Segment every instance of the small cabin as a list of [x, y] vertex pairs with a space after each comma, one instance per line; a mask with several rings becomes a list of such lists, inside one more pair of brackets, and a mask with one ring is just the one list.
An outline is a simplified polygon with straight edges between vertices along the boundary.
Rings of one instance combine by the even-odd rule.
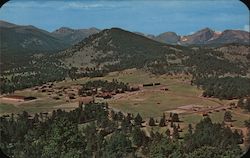
[[110, 93], [104, 93], [102, 97], [105, 99], [109, 99], [112, 98], [112, 94]]
[[143, 87], [151, 86], [155, 85], [152, 83], [146, 83], [148, 84], [143, 84]]
[[112, 98], [112, 94], [108, 92], [106, 92], [101, 94], [98, 96], [104, 98], [102, 99], [107, 99]]
[[12, 101], [16, 101], [19, 102], [24, 101], [25, 96], [11, 95], [7, 95], [9, 96], [4, 96], [3, 99]]
[[130, 89], [130, 91], [136, 91], [140, 90], [139, 86], [131, 86]]
[[34, 100], [38, 98], [31, 96], [27, 96], [29, 97], [24, 97], [24, 101]]
[[100, 93], [95, 96], [97, 97], [101, 97], [99, 98], [107, 99], [112, 98], [112, 93], [110, 92], [102, 92], [104, 93]]
[[157, 85], [160, 85], [160, 82], [158, 82], [154, 83], [155, 87]]
[[91, 96], [87, 96], [85, 97], [81, 97], [77, 100], [79, 101], [79, 105], [85, 104], [83, 105], [87, 104], [92, 103], [94, 102], [94, 98]]
[[164, 87], [159, 90], [168, 91], [169, 89], [168, 88]]
[[208, 115], [208, 113], [203, 113], [202, 115], [203, 117], [207, 117]]

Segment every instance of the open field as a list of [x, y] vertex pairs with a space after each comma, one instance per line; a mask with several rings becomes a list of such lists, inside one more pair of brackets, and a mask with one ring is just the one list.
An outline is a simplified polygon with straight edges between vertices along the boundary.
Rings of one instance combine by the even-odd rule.
[[209, 100], [204, 99], [197, 97], [189, 97], [181, 96], [173, 94], [166, 92], [158, 93], [160, 92], [142, 92], [142, 93], [122, 99], [116, 100], [110, 100], [109, 103], [111, 104], [109, 105], [126, 112], [139, 113], [145, 118], [150, 117], [154, 117], [161, 116], [163, 112], [165, 112], [169, 110], [173, 110], [179, 107], [180, 106], [191, 104], [210, 106], [219, 106], [220, 104], [214, 102]]
[[[185, 92], [198, 94], [201, 92], [195, 88], [189, 89], [190, 86], [185, 83], [181, 83], [179, 79], [173, 79], [173, 77], [166, 76], [162, 76], [158, 77], [140, 70], [131, 69], [120, 72], [115, 72], [111, 73], [104, 77], [100, 77], [92, 79], [90, 78], [84, 78], [73, 80], [67, 79], [66, 81], [58, 82], [54, 83], [55, 87], [70, 87], [70, 86], [82, 84], [90, 80], [96, 80], [101, 79], [110, 81], [115, 78], [119, 81], [122, 81], [130, 84], [131, 85], [135, 85], [152, 82], [160, 82], [166, 85], [171, 85], [171, 92], [176, 90], [180, 93], [187, 93]], [[0, 98], [1, 106], [1, 113], [8, 113], [12, 112], [16, 113], [25, 110], [32, 113], [46, 111], [50, 111], [56, 108], [60, 107], [68, 109], [76, 107], [78, 105], [77, 101], [72, 100], [70, 103], [66, 102], [65, 97], [61, 97], [60, 100], [54, 100], [50, 94], [32, 90], [31, 88], [19, 91], [16, 91], [14, 95], [29, 96], [33, 96], [39, 98], [33, 101], [25, 102], [6, 102]], [[155, 116], [162, 110], [171, 108], [165, 108], [159, 105], [159, 110], [152, 113], [150, 111], [151, 103], [153, 106], [157, 99], [164, 98], [165, 94], [160, 94], [157, 92], [153, 92], [151, 96], [147, 91], [145, 94], [140, 94], [137, 96], [142, 97], [147, 96], [145, 97], [149, 98], [140, 103], [147, 103], [148, 110], [145, 110], [145, 114], [142, 115], [149, 116], [152, 114]], [[137, 112], [141, 112], [140, 108], [143, 108], [140, 106], [138, 106], [138, 110], [134, 108], [128, 104], [122, 100], [117, 102], [121, 105], [117, 107], [116, 100], [108, 100], [113, 107], [130, 112], [126, 108], [127, 105], [129, 110]], [[177, 99], [169, 94], [168, 101]], [[132, 103], [139, 102], [140, 99], [136, 100], [135, 96], [130, 96], [135, 99]], [[173, 104], [172, 107], [173, 108], [179, 104]], [[13, 110], [7, 110], [11, 108]], [[144, 88], [147, 89], [151, 88]]]
[[[123, 72], [119, 72], [112, 73], [102, 79], [111, 79], [115, 77], [120, 81], [127, 82], [131, 84], [135, 84], [150, 83], [160, 82], [162, 84], [159, 86], [147, 87], [143, 88], [143, 90], [139, 92], [134, 95], [128, 95], [120, 99], [114, 99], [108, 100], [111, 106], [117, 109], [127, 112], [135, 113], [140, 113], [144, 118], [161, 116], [162, 113], [169, 110], [173, 110], [181, 106], [192, 104], [206, 106], [214, 106], [214, 107], [222, 105], [228, 105], [229, 101], [212, 98], [208, 98], [200, 97], [202, 93], [202, 90], [198, 89], [194, 86], [191, 86], [189, 83], [190, 76], [166, 76], [168, 75], [157, 76], [141, 71], [133, 69]], [[167, 87], [170, 91], [164, 91], [160, 90], [161, 86]]]
[[[138, 91], [132, 92], [127, 92], [113, 96], [111, 99], [102, 99], [99, 101], [107, 101], [111, 107], [118, 111], [126, 112], [135, 114], [140, 113], [142, 117], [146, 119], [150, 117], [159, 118], [164, 112], [168, 116], [169, 112], [182, 111], [179, 115], [181, 121], [180, 126], [185, 130], [189, 122], [194, 125], [201, 120], [203, 111], [213, 113], [208, 113], [214, 122], [222, 122], [225, 111], [221, 108], [228, 107], [229, 103], [237, 101], [235, 100], [221, 100], [214, 98], [205, 98], [201, 96], [202, 90], [190, 85], [190, 76], [186, 75], [174, 76], [168, 76], [166, 75], [158, 76], [136, 69], [130, 69], [125, 71], [109, 73], [106, 77], [90, 78], [83, 78], [73, 81], [68, 79], [65, 81], [53, 83], [55, 88], [62, 87], [67, 87], [69, 91], [78, 91], [74, 89], [77, 85], [82, 84], [90, 80], [97, 80], [99, 79], [112, 81], [113, 78], [123, 82], [128, 83], [131, 85], [138, 85], [142, 88]], [[37, 97], [36, 100], [12, 103], [14, 102], [3, 102], [0, 97], [1, 102], [0, 107], [0, 114], [17, 113], [25, 110], [30, 113], [47, 112], [59, 108], [69, 110], [73, 109], [79, 105], [77, 99], [67, 101], [64, 95], [57, 100], [53, 99], [53, 93], [35, 91], [31, 88], [20, 91], [16, 91], [14, 95], [31, 96]], [[249, 113], [245, 113], [238, 109], [232, 109], [232, 113], [234, 121], [232, 125], [240, 128], [244, 127], [244, 120], [249, 119]], [[156, 86], [142, 87], [142, 84], [149, 83], [155, 83], [160, 82], [161, 84]], [[197, 111], [191, 110], [194, 107], [201, 107], [206, 110]], [[219, 112], [215, 112], [215, 108], [220, 108]], [[161, 89], [167, 87], [167, 91]]]
[[15, 92], [15, 95], [26, 96], [32, 96], [37, 97], [37, 99], [29, 101], [20, 101], [22, 102], [14, 101], [7, 101], [1, 98], [0, 99], [0, 114], [17, 113], [24, 111], [26, 111], [32, 114], [33, 113], [45, 112], [49, 112], [55, 109], [57, 109], [61, 107], [64, 107], [61, 109], [73, 109], [79, 104], [75, 102], [73, 106], [72, 103], [67, 103], [67, 105], [66, 106], [64, 105], [66, 102], [64, 98], [60, 99], [62, 100], [57, 100], [53, 99], [48, 95], [47, 94], [35, 91], [33, 91], [30, 89], [26, 89], [24, 90]]
[[[65, 81], [59, 82], [54, 83], [54, 87], [68, 87], [76, 85], [82, 84], [90, 80], [96, 80], [100, 79], [112, 81], [110, 80], [115, 79], [127, 83], [131, 85], [141, 85], [145, 83], [154, 83], [159, 82], [162, 84], [158, 86], [147, 87], [143, 87], [139, 92], [127, 92], [124, 94], [119, 94], [112, 99], [104, 100], [109, 103], [111, 107], [124, 112], [136, 113], [140, 113], [144, 118], [161, 116], [162, 113], [170, 110], [174, 110], [179, 107], [192, 104], [196, 105], [207, 106], [214, 106], [214, 107], [230, 103], [227, 101], [222, 101], [217, 99], [211, 98], [206, 98], [200, 97], [202, 93], [202, 90], [195, 88], [197, 87], [189, 85], [190, 76], [186, 75], [174, 76], [166, 76], [168, 75], [157, 76], [141, 70], [133, 69], [123, 71], [119, 72], [113, 72], [104, 77], [100, 77], [92, 79], [90, 78], [83, 78], [73, 81], [69, 79]], [[59, 107], [67, 109], [73, 108], [77, 106], [78, 104], [76, 100], [71, 100], [70, 102], [66, 102], [65, 95], [58, 100], [52, 99], [53, 93], [52, 94], [35, 91], [31, 88], [20, 91], [16, 91], [14, 95], [33, 96], [39, 98], [29, 102], [23, 102], [14, 104], [17, 112], [19, 111], [26, 110], [29, 112], [36, 112], [48, 110], [50, 111], [54, 109]], [[160, 90], [161, 87], [166, 87], [169, 89], [168, 91]], [[1, 114], [2, 113], [10, 112], [3, 110], [7, 108], [2, 108]], [[5, 105], [1, 107], [7, 107]]]
[[0, 114], [16, 113], [20, 112], [18, 107], [17, 107], [12, 104], [0, 103]]

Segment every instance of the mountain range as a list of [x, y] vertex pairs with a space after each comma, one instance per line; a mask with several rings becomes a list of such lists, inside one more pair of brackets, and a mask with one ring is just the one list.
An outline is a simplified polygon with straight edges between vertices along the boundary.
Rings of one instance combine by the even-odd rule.
[[1, 54], [14, 54], [23, 53], [28, 54], [50, 52], [56, 52], [65, 49], [89, 36], [90, 35], [99, 32], [99, 30], [94, 28], [86, 29], [73, 30], [73, 29], [63, 27], [53, 32], [49, 32], [35, 27], [30, 25], [26, 26], [17, 25], [3, 21], [0, 21], [0, 39], [1, 47], [0, 45]]
[[[4, 21], [0, 21], [0, 40], [1, 44], [0, 49], [2, 53], [9, 53], [13, 54], [20, 53], [29, 53], [56, 52], [68, 48], [73, 45], [79, 42], [93, 34], [95, 34], [102, 31], [96, 28], [82, 29], [73, 29], [65, 27], [62, 27], [52, 32], [49, 32], [35, 27], [30, 25], [24, 26], [14, 24]], [[205, 28], [190, 35], [182, 36], [178, 35], [174, 32], [165, 32], [156, 36], [154, 35], [147, 35], [139, 32], [135, 32], [136, 34], [144, 36], [150, 39], [164, 43], [176, 45], [202, 45], [221, 44], [232, 43], [249, 44], [249, 32], [238, 30], [226, 30], [222, 32], [217, 32], [208, 28]]]
[[157, 41], [170, 44], [187, 45], [202, 45], [221, 44], [234, 43], [245, 44], [249, 44], [249, 32], [244, 31], [240, 30], [226, 30], [222, 32], [217, 32], [209, 28], [205, 28], [203, 29], [198, 31], [190, 35], [182, 36], [175, 34], [177, 33], [171, 32], [166, 32], [161, 34], [157, 36], [146, 36]]

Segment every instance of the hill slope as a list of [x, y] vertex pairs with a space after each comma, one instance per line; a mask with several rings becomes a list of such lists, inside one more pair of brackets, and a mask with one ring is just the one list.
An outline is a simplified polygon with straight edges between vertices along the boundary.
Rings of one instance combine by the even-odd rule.
[[75, 30], [67, 28], [62, 28], [52, 33], [46, 31], [35, 27], [30, 25], [26, 26], [22, 26], [3, 21], [0, 21], [0, 42], [1, 60], [0, 62], [1, 70], [5, 70], [10, 68], [17, 67], [27, 64], [34, 54], [42, 54], [53, 53], [58, 52], [65, 49], [82, 40], [90, 35], [98, 32], [99, 30], [94, 28], [88, 29]]
[[11, 54], [24, 53], [32, 53], [49, 52], [53, 51], [54, 52], [69, 47], [69, 44], [66, 43], [50, 35], [50, 33], [46, 31], [37, 28], [33, 26], [21, 26], [8, 23], [1, 21], [0, 26], [0, 32], [1, 36], [0, 40], [1, 44], [1, 51], [3, 54], [7, 53]]
[[[88, 67], [104, 69], [111, 71], [121, 70], [129, 68], [140, 68], [149, 69], [154, 73], [159, 73], [161, 74], [166, 73], [189, 72], [193, 72], [195, 68], [200, 73], [215, 75], [215, 74], [223, 75], [227, 73], [236, 74], [246, 72], [247, 70], [246, 66], [248, 62], [247, 55], [241, 57], [242, 61], [237, 60], [240, 58], [228, 58], [228, 53], [224, 56], [219, 49], [209, 48], [197, 48], [169, 45], [155, 41], [144, 36], [117, 28], [104, 30], [87, 38], [73, 47], [62, 52], [57, 55], [57, 58], [59, 58], [70, 67], [77, 67], [83, 69]], [[249, 48], [249, 46], [244, 46], [244, 50]]]
[[80, 67], [93, 66], [98, 65], [99, 67], [108, 66], [113, 66], [119, 69], [125, 68], [136, 67], [141, 68], [147, 65], [156, 60], [165, 60], [168, 55], [174, 54], [178, 54], [180, 59], [182, 55], [183, 57], [182, 50], [170, 45], [164, 44], [134, 33], [117, 28], [111, 28], [113, 29], [104, 30], [97, 34], [93, 35], [69, 49], [59, 54], [64, 57], [64, 61], [69, 65], [69, 64], [76, 67]]

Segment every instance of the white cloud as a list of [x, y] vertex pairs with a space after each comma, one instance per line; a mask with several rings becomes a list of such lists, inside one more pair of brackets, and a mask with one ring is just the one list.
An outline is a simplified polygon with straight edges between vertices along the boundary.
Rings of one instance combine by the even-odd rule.
[[27, 1], [25, 2], [11, 1], [6, 4], [6, 7], [15, 9], [18, 8], [47, 8], [63, 10], [72, 9], [89, 9], [96, 8], [107, 9], [120, 7], [123, 5], [119, 3], [112, 3], [100, 1], [93, 2], [89, 1], [57, 1], [53, 0], [51, 1]]
[[66, 2], [63, 4], [64, 5], [59, 8], [62, 9], [87, 9], [96, 8], [105, 7], [101, 4], [89, 4], [82, 2]]
[[250, 32], [250, 25], [244, 25], [243, 30], [246, 31]]

